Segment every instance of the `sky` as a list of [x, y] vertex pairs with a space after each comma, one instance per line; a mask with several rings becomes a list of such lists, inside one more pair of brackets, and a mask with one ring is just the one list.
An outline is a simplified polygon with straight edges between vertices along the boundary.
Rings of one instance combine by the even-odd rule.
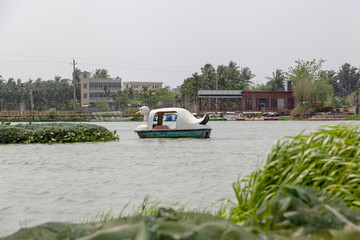
[[25, 0], [0, 0], [0, 75], [4, 78], [19, 78], [24, 81], [40, 78], [48, 80], [58, 76], [65, 78], [72, 78], [72, 59], [77, 62], [76, 67], [84, 71], [92, 72], [98, 69], [107, 69], [111, 77], [120, 77], [125, 81], [159, 81], [170, 87], [180, 86], [184, 80], [196, 72], [200, 73], [203, 66], [208, 63], [216, 67], [234, 61], [241, 67], [249, 67], [256, 76], [253, 80], [257, 83], [265, 83], [277, 68], [287, 71], [289, 67], [295, 66], [295, 60], [325, 59], [324, 69], [337, 71], [343, 63], [347, 63], [360, 68], [360, 0], [180, 0]]

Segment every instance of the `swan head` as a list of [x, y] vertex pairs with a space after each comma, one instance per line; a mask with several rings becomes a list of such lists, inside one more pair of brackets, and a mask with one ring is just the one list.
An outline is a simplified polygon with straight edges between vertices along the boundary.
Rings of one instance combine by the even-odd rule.
[[144, 116], [149, 114], [150, 110], [149, 107], [145, 106], [142, 106], [136, 114], [138, 115], [141, 114], [139, 115], [144, 115]]
[[144, 121], [147, 121], [148, 119], [148, 118], [150, 111], [149, 107], [145, 106], [142, 106], [139, 110], [140, 111], [136, 112], [136, 115], [143, 115], [144, 117]]

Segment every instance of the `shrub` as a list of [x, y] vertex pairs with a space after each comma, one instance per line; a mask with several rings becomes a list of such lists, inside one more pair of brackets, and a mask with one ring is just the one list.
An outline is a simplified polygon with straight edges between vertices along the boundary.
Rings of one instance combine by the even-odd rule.
[[295, 119], [299, 120], [306, 119], [310, 118], [315, 112], [315, 110], [314, 108], [310, 108], [306, 106], [299, 106], [292, 110], [291, 115], [292, 118]]
[[232, 214], [231, 219], [238, 221], [243, 221], [248, 219], [253, 216], [259, 207], [265, 202], [273, 198], [281, 187], [287, 185], [308, 186], [318, 190], [323, 190], [344, 201], [350, 208], [359, 208], [360, 206], [360, 138], [359, 126], [338, 125], [340, 126], [325, 127], [317, 130], [308, 135], [299, 135], [295, 137], [288, 138], [288, 140], [283, 142], [279, 141], [274, 145], [272, 150], [268, 156], [265, 164], [246, 178], [233, 183], [233, 188], [237, 198], [237, 204], [232, 210]]
[[51, 119], [55, 119], [55, 118], [58, 114], [58, 113], [55, 108], [50, 108], [48, 112], [48, 117]]

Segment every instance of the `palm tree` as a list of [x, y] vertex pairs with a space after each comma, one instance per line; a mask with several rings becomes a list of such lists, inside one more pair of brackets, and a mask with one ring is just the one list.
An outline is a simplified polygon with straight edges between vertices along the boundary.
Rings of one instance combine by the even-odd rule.
[[240, 67], [235, 62], [231, 61], [230, 61], [228, 65], [227, 72], [227, 77], [229, 81], [232, 81], [236, 83], [239, 83], [240, 79], [240, 70], [239, 72]]
[[202, 73], [201, 80], [201, 84], [200, 88], [206, 90], [208, 90], [215, 89], [216, 85], [216, 79], [215, 68], [210, 64], [205, 64], [203, 68], [201, 68]]
[[196, 73], [190, 77], [184, 80], [184, 82], [181, 87], [181, 96], [184, 106], [187, 108], [194, 110], [196, 109], [197, 95], [199, 89], [200, 89], [202, 77]]
[[274, 76], [265, 78], [269, 80], [267, 83], [268, 86], [270, 86], [272, 91], [282, 91], [284, 90], [285, 74], [281, 69], [276, 69], [275, 74], [273, 71], [272, 75]]
[[355, 67], [351, 67], [351, 65], [347, 63], [343, 64], [345, 65], [342, 65], [337, 75], [337, 78], [338, 76], [340, 86], [342, 89], [344, 96], [346, 96], [350, 94], [354, 91], [356, 90], [356, 86], [357, 84], [360, 80], [360, 74], [357, 68]]
[[108, 70], [104, 69], [96, 69], [94, 73], [93, 72], [92, 77], [98, 79], [103, 78], [107, 78], [109, 77]]
[[116, 95], [113, 96], [114, 103], [118, 105], [118, 108], [119, 110], [127, 108], [126, 107], [129, 99], [128, 95], [128, 91], [122, 90], [124, 91], [119, 90], [116, 94]]
[[127, 88], [122, 91], [125, 92], [130, 100], [134, 100], [137, 94], [136, 90], [135, 90], [132, 88]]
[[239, 76], [240, 80], [240, 84], [241, 84], [243, 89], [245, 89], [249, 87], [253, 82], [250, 80], [255, 77], [255, 76], [248, 67], [244, 67], [240, 69], [240, 74]]
[[223, 65], [219, 65], [217, 68], [216, 72], [218, 84], [217, 83], [218, 87], [219, 90], [223, 89], [227, 89], [228, 85], [228, 67]]

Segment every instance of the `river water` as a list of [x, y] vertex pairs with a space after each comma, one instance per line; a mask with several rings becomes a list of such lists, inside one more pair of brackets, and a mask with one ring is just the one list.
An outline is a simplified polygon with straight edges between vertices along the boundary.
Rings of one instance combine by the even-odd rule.
[[214, 201], [224, 198], [234, 198], [231, 182], [236, 180], [240, 176], [246, 176], [264, 161], [273, 144], [282, 136], [295, 136], [305, 129], [309, 131], [323, 125], [336, 125], [340, 122], [280, 121], [255, 121], [229, 122], [208, 122], [213, 129], [210, 139], [139, 139], [134, 130], [140, 122], [96, 123], [118, 133], [120, 140], [115, 142], [100, 143], [0, 145], [0, 236], [6, 236], [24, 227], [29, 227], [49, 221], [66, 221], [77, 223], [94, 218], [96, 214], [111, 210], [115, 215], [119, 214], [123, 206], [130, 202], [130, 210], [142, 202], [147, 193], [152, 201], [160, 201], [164, 205], [174, 202], [185, 204], [190, 208], [211, 208]]

